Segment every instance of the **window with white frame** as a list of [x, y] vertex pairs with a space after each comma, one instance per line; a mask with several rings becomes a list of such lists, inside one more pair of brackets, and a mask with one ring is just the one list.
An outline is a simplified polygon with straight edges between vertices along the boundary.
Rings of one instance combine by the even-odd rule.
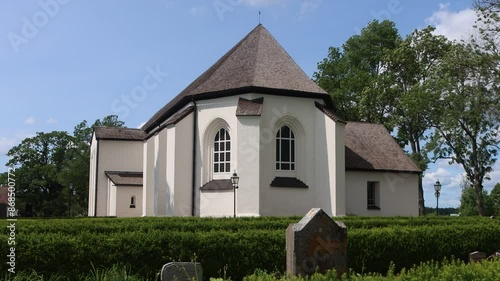
[[283, 171], [295, 171], [295, 135], [291, 128], [285, 125], [278, 130], [276, 137], [276, 170]]
[[367, 208], [370, 209], [380, 209], [379, 199], [380, 195], [379, 186], [379, 182], [368, 182], [367, 185]]
[[230, 166], [231, 152], [230, 153], [231, 147], [230, 136], [227, 130], [222, 127], [216, 134], [214, 139], [213, 154], [213, 170], [214, 174], [229, 173], [231, 168]]

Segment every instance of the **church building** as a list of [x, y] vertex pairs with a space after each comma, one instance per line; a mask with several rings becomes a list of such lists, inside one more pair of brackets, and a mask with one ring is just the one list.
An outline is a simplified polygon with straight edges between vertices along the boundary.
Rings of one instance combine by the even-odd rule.
[[[304, 215], [312, 208], [321, 208], [331, 216], [342, 216], [350, 214], [369, 216], [418, 216], [418, 181], [421, 171], [406, 155], [383, 125], [342, 120], [334, 112], [334, 100], [306, 75], [264, 26], [260, 24], [192, 83], [150, 118], [141, 129], [97, 127], [94, 131], [91, 148], [88, 216], [200, 216], [204, 217], [237, 216], [277, 216]], [[236, 174], [239, 179], [236, 189], [230, 179]]]

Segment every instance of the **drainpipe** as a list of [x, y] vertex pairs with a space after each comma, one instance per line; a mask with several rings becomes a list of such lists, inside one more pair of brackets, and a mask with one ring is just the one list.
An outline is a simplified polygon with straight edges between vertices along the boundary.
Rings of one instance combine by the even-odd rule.
[[196, 153], [197, 145], [196, 147], [197, 131], [197, 107], [196, 103], [193, 97], [192, 101], [194, 106], [193, 125], [193, 134], [192, 161], [192, 166], [193, 164], [192, 171], [192, 203], [191, 210], [192, 216], [195, 216], [195, 210], [196, 188]]

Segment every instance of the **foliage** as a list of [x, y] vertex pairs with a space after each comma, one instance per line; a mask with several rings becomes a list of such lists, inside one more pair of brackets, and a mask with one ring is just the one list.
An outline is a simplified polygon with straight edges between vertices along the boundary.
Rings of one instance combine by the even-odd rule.
[[[116, 116], [112, 115], [106, 117], [102, 120], [97, 120], [92, 127], [88, 127], [86, 120], [76, 126], [73, 136], [60, 130], [47, 133], [40, 132], [33, 137], [26, 138], [18, 145], [8, 151], [7, 155], [11, 158], [7, 165], [16, 168], [16, 203], [22, 216], [43, 216], [47, 217], [64, 216], [75, 214], [85, 214], [87, 206], [88, 190], [89, 160], [90, 155], [89, 151], [90, 143], [94, 126], [115, 126], [122, 127], [124, 123], [118, 120]], [[75, 194], [69, 192], [68, 187], [72, 182]], [[0, 176], [1, 183], [6, 182], [6, 173]]]
[[[17, 268], [30, 268], [48, 276], [61, 271], [65, 276], [74, 278], [83, 272], [89, 272], [96, 268], [110, 268], [117, 263], [130, 265], [130, 272], [140, 272], [141, 277], [152, 278], [163, 264], [172, 261], [189, 261], [195, 259], [203, 264], [207, 277], [225, 277], [224, 272], [234, 280], [239, 280], [257, 268], [273, 272], [285, 272], [285, 230], [290, 223], [297, 222], [299, 218], [264, 218], [144, 218], [122, 219], [111, 218], [51, 219], [18, 219], [17, 224]], [[497, 221], [486, 218], [421, 217], [413, 218], [401, 217], [385, 218], [348, 217], [342, 219], [348, 227], [348, 238], [349, 266], [356, 272], [386, 272], [392, 260], [397, 271], [421, 262], [454, 256], [465, 260], [468, 253], [475, 250], [493, 252], [500, 243], [500, 226]], [[0, 240], [6, 240], [7, 230], [3, 230]], [[7, 243], [0, 245], [2, 251], [6, 251]]]
[[485, 56], [477, 52], [470, 46], [454, 43], [450, 51], [445, 57], [440, 65], [435, 69], [433, 75], [437, 78], [427, 83], [432, 91], [440, 93], [440, 99], [434, 104], [434, 126], [435, 130], [427, 147], [433, 152], [435, 158], [450, 159], [450, 163], [459, 163], [465, 171], [467, 179], [472, 183], [477, 197], [476, 203], [479, 215], [485, 215], [484, 202], [482, 193], [483, 189], [483, 183], [495, 162], [498, 149], [499, 128], [500, 122], [500, 95], [495, 86], [495, 79], [487, 65], [483, 63]]

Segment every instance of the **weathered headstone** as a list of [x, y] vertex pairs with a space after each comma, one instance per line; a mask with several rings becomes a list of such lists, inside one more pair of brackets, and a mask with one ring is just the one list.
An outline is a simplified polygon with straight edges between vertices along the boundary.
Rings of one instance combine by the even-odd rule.
[[347, 229], [343, 222], [334, 222], [322, 209], [315, 208], [310, 210], [306, 216], [302, 218], [300, 222], [296, 224], [290, 224], [286, 232], [286, 248], [287, 256], [286, 258], [287, 274], [307, 276], [316, 272], [323, 273], [331, 269], [335, 269], [339, 277], [347, 271]]
[[487, 258], [487, 254], [483, 252], [476, 251], [469, 254], [469, 262], [478, 262]]
[[171, 262], [166, 264], [162, 267], [161, 274], [161, 281], [190, 281], [194, 280], [199, 281], [203, 280], [203, 270], [201, 264], [196, 262], [195, 263], [191, 262]]

